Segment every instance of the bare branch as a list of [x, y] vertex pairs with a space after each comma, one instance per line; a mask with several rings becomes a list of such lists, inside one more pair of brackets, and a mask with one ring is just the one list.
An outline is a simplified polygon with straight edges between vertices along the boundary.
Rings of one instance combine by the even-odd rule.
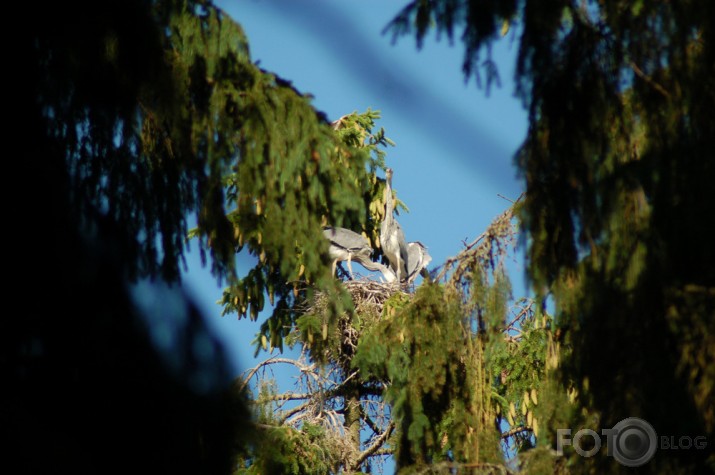
[[295, 414], [293, 418], [289, 420], [285, 419], [285, 424], [290, 426], [294, 426], [298, 423], [297, 422], [310, 416], [309, 415], [309, 414], [305, 412], [301, 412], [296, 414]]
[[271, 357], [251, 369], [247, 377], [243, 378], [238, 378], [234, 384], [238, 385], [238, 390], [243, 391], [249, 382], [262, 367], [274, 364], [282, 363], [294, 365], [302, 372], [313, 372], [315, 368], [314, 364], [309, 366], [301, 364], [296, 360], [287, 358]]
[[261, 404], [272, 401], [304, 400], [309, 399], [313, 397], [313, 395], [309, 393], [292, 393], [288, 392], [290, 393], [285, 393], [266, 396], [263, 396], [257, 400], [251, 401], [255, 404]]
[[515, 203], [515, 201], [504, 196], [498, 193], [497, 192], [497, 196], [513, 204]]
[[283, 413], [280, 419], [280, 422], [283, 423], [296, 414], [305, 410], [310, 406], [312, 402], [308, 401], [293, 408]]
[[[414, 473], [420, 474], [435, 473], [443, 473], [442, 469], [449, 471], [463, 469], [489, 469], [489, 473], [499, 473], [506, 474], [510, 473], [507, 468], [503, 465], [492, 463], [481, 462], [473, 463], [443, 462], [436, 463], [427, 465], [419, 471]], [[473, 473], [470, 470], [469, 473]]]
[[387, 456], [394, 455], [394, 450], [392, 449], [387, 448], [384, 448], [377, 450], [368, 456], [369, 457], [383, 456]]
[[510, 330], [515, 323], [527, 315], [533, 305], [533, 300], [529, 300], [529, 304], [523, 307], [522, 308], [522, 309], [510, 323], [506, 326], [505, 331], [506, 331]]
[[442, 269], [436, 277], [436, 281], [442, 280], [450, 269], [456, 264], [458, 268], [462, 267], [462, 263], [467, 262], [476, 255], [474, 248], [484, 240], [492, 235], [495, 225], [509, 221], [513, 218], [515, 205], [524, 197], [523, 192], [513, 203], [512, 205], [494, 220], [487, 230], [480, 235], [455, 256], [448, 258], [442, 266]]
[[376, 434], [379, 434], [381, 431], [380, 427], [372, 420], [361, 405], [360, 407], [361, 417], [365, 422], [368, 427]]
[[394, 422], [390, 422], [390, 423], [383, 433], [375, 439], [373, 443], [363, 451], [360, 454], [357, 458], [354, 463], [354, 467], [358, 467], [369, 457], [379, 449], [381, 448], [384, 443], [390, 436], [394, 428]]
[[523, 426], [518, 426], [518, 427], [510, 429], [510, 430], [501, 434], [501, 438], [506, 439], [515, 435], [522, 432], [533, 432], [533, 429], [529, 427]]
[[662, 86], [655, 81], [649, 76], [642, 71], [633, 61], [629, 61], [629, 66], [632, 68], [636, 75], [642, 79], [648, 84], [665, 97], [670, 99], [670, 93]]

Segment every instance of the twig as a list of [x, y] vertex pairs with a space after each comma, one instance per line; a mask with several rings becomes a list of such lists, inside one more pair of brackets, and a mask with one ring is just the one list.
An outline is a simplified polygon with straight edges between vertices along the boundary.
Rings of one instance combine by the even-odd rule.
[[310, 406], [312, 402], [308, 401], [293, 408], [283, 413], [280, 419], [279, 419], [281, 423], [284, 423], [294, 415], [306, 409]]
[[445, 276], [447, 271], [454, 263], [459, 261], [466, 256], [468, 251], [489, 234], [485, 231], [475, 239], [471, 244], [465, 245], [465, 249], [461, 251], [455, 256], [448, 258], [442, 266], [441, 265], [442, 269], [435, 280], [435, 281], [439, 281]]
[[513, 204], [515, 203], [515, 201], [508, 198], [498, 193], [497, 192], [497, 196]]
[[394, 450], [386, 448], [384, 448], [377, 450], [368, 456], [370, 457], [381, 456], [387, 456], [394, 455]]
[[260, 363], [252, 369], [250, 371], [247, 377], [238, 379], [236, 383], [240, 382], [238, 389], [239, 391], [243, 391], [248, 383], [258, 371], [263, 367], [271, 364], [284, 363], [293, 365], [300, 369], [301, 372], [313, 372], [315, 366], [313, 365], [308, 366], [302, 364], [295, 360], [287, 358], [272, 357]]
[[505, 331], [507, 331], [519, 320], [523, 317], [526, 316], [533, 305], [533, 300], [530, 300], [528, 305], [524, 307], [522, 307], [522, 309], [512, 321], [506, 326]]
[[254, 401], [252, 401], [256, 404], [261, 404], [272, 401], [304, 400], [309, 399], [314, 396], [309, 393], [281, 393], [283, 394], [278, 394], [267, 396], [262, 397]]
[[490, 236], [494, 223], [500, 223], [506, 220], [510, 221], [513, 218], [514, 206], [523, 198], [524, 194], [523, 192], [513, 203], [511, 206], [495, 219], [493, 220], [488, 229], [481, 234], [455, 256], [448, 258], [442, 266], [442, 269], [434, 281], [438, 281], [443, 279], [448, 271], [455, 263], [460, 262], [470, 257], [470, 251], [486, 237]]
[[343, 425], [340, 421], [339, 416], [334, 412], [336, 411], [325, 411], [326, 416], [330, 419], [333, 428], [337, 428], [341, 430], [345, 428]]
[[649, 76], [644, 73], [633, 61], [629, 61], [630, 66], [638, 77], [642, 79], [665, 97], [670, 99], [670, 93], [662, 86], [655, 81]]
[[366, 424], [373, 432], [373, 433], [378, 434], [380, 433], [380, 429], [378, 425], [373, 421], [365, 411], [362, 405], [360, 405], [360, 410], [362, 419], [364, 420]]
[[440, 462], [432, 464], [426, 466], [419, 471], [414, 473], [420, 474], [433, 473], [443, 473], [440, 469], [454, 470], [458, 470], [462, 468], [469, 469], [467, 468], [482, 469], [480, 468], [489, 469], [491, 474], [495, 470], [503, 474], [511, 473], [504, 465], [484, 462], [465, 463], [451, 462]]
[[533, 429], [529, 427], [523, 426], [519, 426], [501, 434], [501, 439], [506, 439], [515, 435], [521, 432], [533, 432]]

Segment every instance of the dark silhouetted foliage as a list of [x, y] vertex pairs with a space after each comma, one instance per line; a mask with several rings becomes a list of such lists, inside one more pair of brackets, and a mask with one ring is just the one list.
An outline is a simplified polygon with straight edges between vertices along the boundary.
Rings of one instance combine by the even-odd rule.
[[[537, 415], [550, 422], [539, 444], [543, 449], [554, 445], [556, 428], [609, 428], [629, 415], [651, 422], [658, 434], [714, 437], [715, 431], [715, 341], [711, 330], [715, 324], [715, 250], [706, 224], [715, 213], [715, 201], [710, 195], [715, 172], [715, 8], [710, 1], [512, 1], [421, 0], [410, 3], [391, 24], [395, 36], [414, 32], [419, 44], [433, 28], [452, 38], [459, 29], [465, 49], [464, 71], [469, 76], [490, 67], [490, 46], [506, 34], [518, 44], [516, 91], [529, 112], [529, 132], [516, 158], [527, 188], [520, 218], [527, 239], [529, 274], [539, 295], [552, 295], [556, 306], [553, 348], [558, 355], [546, 382], [550, 407]], [[653, 473], [698, 473], [715, 467], [712, 451], [697, 450], [660, 452], [643, 470]], [[569, 471], [582, 473], [627, 471], [609, 456], [585, 458], [567, 452]], [[532, 458], [534, 470], [549, 473], [565, 465], [555, 457], [545, 464]], [[570, 393], [573, 406], [552, 404]]]

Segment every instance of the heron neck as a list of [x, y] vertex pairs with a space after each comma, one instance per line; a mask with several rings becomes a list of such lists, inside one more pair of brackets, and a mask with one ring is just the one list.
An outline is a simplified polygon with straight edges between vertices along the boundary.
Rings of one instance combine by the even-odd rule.
[[394, 207], [392, 194], [391, 179], [386, 180], [385, 196], [385, 200], [386, 206], [385, 219], [389, 219], [392, 218]]

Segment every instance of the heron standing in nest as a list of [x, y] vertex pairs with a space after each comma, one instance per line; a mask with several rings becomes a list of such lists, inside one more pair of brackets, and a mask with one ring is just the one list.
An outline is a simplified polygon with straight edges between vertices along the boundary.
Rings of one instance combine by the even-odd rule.
[[387, 282], [392, 282], [397, 278], [390, 268], [379, 263], [372, 261], [370, 257], [373, 251], [367, 239], [363, 236], [346, 228], [327, 226], [323, 228], [323, 233], [330, 243], [329, 254], [333, 260], [332, 269], [332, 275], [335, 275], [337, 264], [341, 261], [346, 261], [351, 279], [354, 279], [354, 276], [351, 263], [355, 261], [359, 263], [368, 270], [381, 272]]
[[408, 263], [409, 263], [406, 281], [409, 283], [413, 282], [420, 273], [423, 277], [427, 276], [426, 269], [427, 265], [431, 262], [432, 258], [427, 251], [427, 247], [419, 241], [408, 242]]
[[389, 167], [386, 171], [386, 182], [384, 198], [385, 202], [385, 215], [380, 230], [380, 244], [383, 252], [396, 276], [399, 283], [408, 277], [408, 246], [402, 229], [398, 222], [394, 219], [394, 205], [392, 193], [392, 181], [393, 171]]

